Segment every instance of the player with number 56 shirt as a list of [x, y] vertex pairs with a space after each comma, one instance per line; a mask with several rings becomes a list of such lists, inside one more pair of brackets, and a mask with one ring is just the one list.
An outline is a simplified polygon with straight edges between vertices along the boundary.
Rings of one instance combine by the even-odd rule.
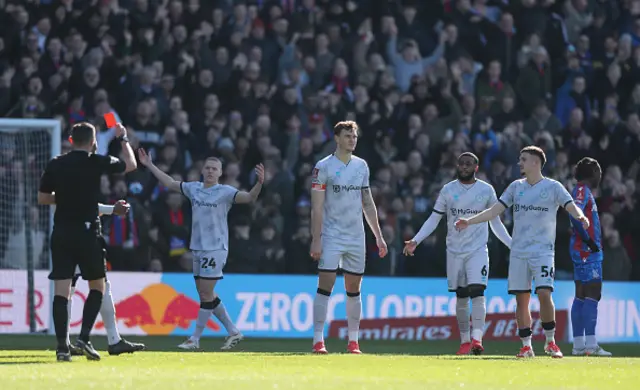
[[508, 208], [513, 207], [514, 222], [513, 235], [509, 264], [508, 289], [510, 294], [516, 295], [516, 317], [523, 346], [516, 356], [520, 358], [531, 358], [535, 356], [531, 345], [532, 323], [530, 308], [531, 281], [535, 281], [535, 291], [540, 302], [540, 316], [546, 339], [544, 351], [554, 358], [562, 358], [563, 354], [555, 341], [555, 307], [552, 297], [554, 278], [554, 254], [557, 211], [560, 206], [564, 208], [587, 229], [590, 223], [582, 211], [576, 206], [567, 190], [559, 182], [542, 176], [542, 170], [546, 162], [546, 156], [543, 150], [535, 146], [527, 146], [520, 151], [519, 166], [524, 178], [511, 183], [494, 206], [470, 218], [462, 218], [456, 222], [456, 227], [462, 230], [472, 225], [488, 221], [499, 215]]
[[[447, 217], [447, 275], [449, 292], [456, 292], [456, 312], [461, 338], [461, 344], [457, 355], [480, 354], [484, 351], [482, 343], [486, 313], [486, 300], [484, 296], [489, 274], [489, 259], [487, 246], [488, 236], [488, 223], [476, 225], [464, 231], [458, 231], [454, 225], [458, 219], [474, 215], [498, 202], [495, 191], [491, 185], [475, 177], [479, 161], [478, 157], [472, 153], [464, 153], [458, 157], [457, 179], [446, 184], [441, 190], [431, 214], [414, 238], [405, 243], [404, 254], [412, 256], [417, 246], [435, 230], [443, 215]], [[498, 216], [489, 222], [493, 232], [508, 248], [511, 244], [511, 238]], [[470, 316], [472, 320], [472, 332], [470, 326]]]
[[192, 220], [190, 248], [193, 256], [193, 271], [196, 285], [200, 299], [200, 308], [196, 321], [196, 327], [193, 335], [178, 347], [185, 350], [199, 350], [199, 340], [212, 313], [221, 322], [229, 334], [221, 350], [230, 350], [244, 338], [230, 318], [223, 303], [214, 291], [217, 282], [223, 278], [223, 270], [228, 254], [228, 213], [234, 203], [250, 203], [256, 200], [261, 190], [264, 179], [264, 168], [261, 163], [255, 168], [257, 182], [249, 192], [240, 191], [234, 187], [218, 183], [222, 172], [222, 163], [218, 158], [212, 157], [206, 159], [202, 170], [203, 182], [181, 182], [175, 180], [156, 167], [144, 150], [140, 149], [138, 153], [140, 160], [162, 184], [172, 191], [181, 193], [190, 200], [192, 207]]

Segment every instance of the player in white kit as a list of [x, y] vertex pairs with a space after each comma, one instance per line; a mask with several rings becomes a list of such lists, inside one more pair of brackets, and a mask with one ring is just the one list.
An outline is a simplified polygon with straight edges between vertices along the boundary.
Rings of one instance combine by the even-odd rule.
[[324, 341], [324, 331], [329, 300], [335, 282], [337, 270], [342, 269], [347, 297], [346, 307], [348, 327], [348, 338], [347, 353], [361, 354], [358, 341], [359, 328], [362, 306], [360, 291], [362, 279], [365, 269], [366, 253], [363, 214], [376, 239], [380, 257], [386, 256], [387, 248], [379, 224], [376, 207], [369, 186], [369, 168], [364, 160], [353, 155], [357, 142], [359, 129], [354, 121], [343, 121], [334, 125], [334, 139], [337, 145], [335, 153], [319, 161], [313, 171], [311, 198], [312, 208], [312, 240], [310, 252], [312, 258], [318, 262], [319, 277], [313, 312], [314, 324], [313, 353], [324, 354], [328, 353]]
[[563, 207], [577, 220], [581, 222], [586, 229], [589, 225], [589, 221], [578, 207], [574, 204], [571, 196], [561, 183], [543, 176], [541, 171], [547, 159], [542, 149], [529, 145], [521, 150], [519, 161], [521, 173], [525, 178], [512, 182], [494, 206], [471, 218], [462, 218], [456, 222], [456, 227], [462, 230], [472, 225], [488, 221], [499, 215], [509, 207], [513, 207], [514, 223], [509, 267], [508, 284], [509, 293], [516, 295], [516, 317], [523, 346], [516, 356], [522, 358], [535, 357], [531, 344], [531, 316], [529, 305], [533, 279], [540, 304], [540, 315], [546, 339], [544, 351], [554, 358], [562, 358], [563, 354], [555, 341], [555, 310], [552, 294], [554, 283], [554, 254], [556, 230], [556, 215], [559, 207]]
[[[108, 345], [108, 353], [111, 355], [119, 355], [123, 353], [131, 353], [144, 350], [146, 345], [139, 343], [134, 343], [124, 339], [120, 336], [117, 325], [117, 321], [114, 302], [111, 290], [111, 285], [109, 280], [105, 277], [105, 288], [102, 302], [100, 310], [100, 315], [104, 324], [107, 335]], [[122, 216], [128, 213], [130, 206], [126, 201], [121, 200], [110, 206], [98, 203], [99, 215], [117, 215]], [[71, 356], [78, 356], [83, 355], [82, 348], [69, 342], [69, 332], [67, 332], [67, 343], [70, 347]], [[76, 274], [72, 280], [70, 298], [74, 295], [76, 288], [77, 281], [81, 275], [80, 268], [76, 267]], [[68, 324], [71, 324], [72, 303], [74, 299], [68, 299]], [[106, 248], [103, 250], [106, 257]]]
[[156, 167], [143, 149], [139, 149], [139, 159], [164, 186], [173, 191], [179, 191], [190, 200], [192, 207], [192, 222], [190, 248], [193, 258], [193, 272], [200, 299], [200, 308], [196, 322], [196, 327], [193, 335], [178, 347], [185, 350], [199, 349], [199, 341], [207, 322], [213, 313], [229, 333], [221, 350], [230, 350], [244, 338], [230, 318], [223, 303], [214, 291], [217, 281], [223, 279], [223, 271], [228, 255], [228, 226], [227, 215], [233, 204], [251, 203], [257, 199], [264, 181], [264, 168], [261, 163], [256, 168], [257, 182], [249, 192], [241, 191], [231, 186], [219, 184], [219, 179], [222, 174], [222, 162], [214, 157], [207, 158], [202, 169], [203, 182], [178, 182]]
[[[491, 185], [474, 177], [478, 169], [479, 159], [475, 154], [466, 152], [458, 157], [457, 179], [446, 184], [440, 192], [431, 215], [412, 240], [405, 241], [404, 254], [412, 257], [417, 246], [435, 230], [444, 214], [447, 219], [447, 278], [449, 291], [456, 293], [456, 312], [461, 338], [461, 344], [457, 355], [480, 354], [484, 351], [482, 343], [486, 314], [486, 300], [484, 295], [489, 275], [489, 260], [487, 244], [488, 238], [488, 223], [483, 223], [461, 232], [455, 228], [455, 223], [458, 219], [477, 214], [483, 210], [494, 205], [497, 201], [495, 191]], [[511, 239], [499, 216], [488, 222], [493, 232], [508, 248], [511, 244]], [[470, 316], [472, 320], [472, 331], [470, 331]], [[471, 300], [471, 312], [469, 305]]]

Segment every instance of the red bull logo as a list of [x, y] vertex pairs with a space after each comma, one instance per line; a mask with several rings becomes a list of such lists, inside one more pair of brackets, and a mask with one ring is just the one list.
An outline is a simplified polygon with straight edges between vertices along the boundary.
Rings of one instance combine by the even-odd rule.
[[[175, 289], [165, 284], [159, 283], [147, 286], [138, 294], [133, 295], [115, 303], [116, 318], [122, 321], [126, 327], [131, 328], [138, 327], [148, 335], [169, 335], [177, 328], [188, 329], [193, 321], [197, 320], [198, 312], [200, 307], [199, 303], [183, 294], [179, 294]], [[214, 331], [220, 331], [220, 326], [210, 318], [205, 327]], [[96, 322], [95, 329], [104, 329], [104, 322]]]

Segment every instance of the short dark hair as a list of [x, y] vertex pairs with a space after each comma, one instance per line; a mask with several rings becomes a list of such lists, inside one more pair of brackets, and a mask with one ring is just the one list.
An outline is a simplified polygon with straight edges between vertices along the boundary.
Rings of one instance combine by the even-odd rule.
[[71, 127], [71, 136], [73, 144], [77, 146], [85, 146], [95, 139], [96, 131], [94, 126], [88, 122], [79, 122]]
[[219, 165], [222, 165], [222, 161], [219, 158], [212, 156], [208, 157], [207, 157], [204, 162], [205, 163], [209, 161], [217, 162], [221, 164]]
[[359, 132], [359, 128], [356, 122], [352, 121], [342, 121], [337, 123], [334, 127], [334, 134], [335, 136], [339, 136], [343, 130], [350, 131], [354, 130], [358, 133]]
[[526, 153], [535, 156], [539, 158], [541, 163], [541, 167], [545, 167], [543, 166], [547, 163], [546, 155], [543, 150], [539, 147], [535, 146], [528, 146], [523, 148], [520, 152], [522, 155], [522, 153]]
[[590, 157], [585, 157], [578, 161], [575, 170], [575, 177], [577, 181], [581, 181], [593, 178], [597, 172], [602, 172], [601, 168], [597, 160]]
[[475, 164], [479, 164], [479, 158], [473, 153], [469, 152], [465, 152], [460, 155], [459, 156], [457, 160], [460, 161], [461, 158], [467, 156], [467, 157], [471, 157], [474, 160]]

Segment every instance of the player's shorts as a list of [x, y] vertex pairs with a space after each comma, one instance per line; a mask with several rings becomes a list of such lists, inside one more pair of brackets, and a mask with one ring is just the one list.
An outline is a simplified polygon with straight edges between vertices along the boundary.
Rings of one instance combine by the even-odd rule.
[[602, 282], [602, 262], [598, 261], [599, 262], [594, 262], [574, 263], [574, 280], [579, 281], [583, 283], [598, 282]]
[[66, 226], [62, 227], [58, 226], [54, 227], [51, 237], [51, 243], [52, 269], [49, 275], [49, 280], [58, 280], [73, 279], [76, 274], [76, 268], [79, 268], [82, 278], [89, 281], [104, 278], [106, 275], [106, 262], [104, 250], [103, 240], [97, 229], [93, 227], [87, 228], [83, 225], [70, 227]]
[[477, 251], [463, 254], [447, 252], [447, 276], [448, 288], [450, 292], [454, 292], [458, 289], [477, 284], [486, 286], [488, 281], [489, 269], [489, 258], [487, 250], [483, 251]]
[[[103, 248], [103, 255], [105, 263], [105, 281], [107, 278], [106, 273], [107, 269], [107, 265], [106, 260], [107, 262], [106, 242], [102, 236], [99, 238]], [[82, 276], [81, 271], [79, 266], [76, 266], [75, 272], [74, 276], [72, 280], [72, 286], [75, 287], [77, 283], [77, 280]]]
[[226, 250], [205, 251], [199, 250], [192, 250], [193, 262], [193, 274], [195, 279], [216, 280], [223, 279], [223, 269], [226, 264], [228, 256], [228, 251]]
[[511, 253], [508, 272], [508, 290], [509, 294], [526, 293], [531, 293], [532, 287], [532, 281], [535, 282], [536, 291], [542, 288], [554, 290], [555, 264], [555, 259], [553, 254], [543, 255], [521, 255]]
[[365, 243], [364, 239], [360, 242], [346, 244], [343, 242], [337, 243], [334, 241], [323, 239], [322, 244], [322, 253], [318, 265], [319, 272], [336, 272], [339, 268], [345, 273], [356, 275], [363, 275], [365, 271], [366, 255]]

